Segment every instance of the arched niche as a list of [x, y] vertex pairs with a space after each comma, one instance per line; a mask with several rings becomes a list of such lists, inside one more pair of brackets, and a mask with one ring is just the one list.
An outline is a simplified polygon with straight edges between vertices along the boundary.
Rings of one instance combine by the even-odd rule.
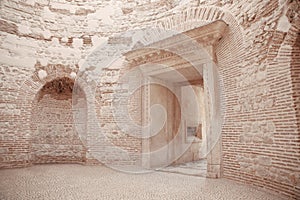
[[[78, 133], [86, 131], [86, 123], [83, 119], [81, 124], [78, 119], [74, 124], [75, 117], [79, 116], [83, 118], [87, 115], [86, 114], [87, 107], [84, 94], [80, 87], [74, 85], [74, 80], [67, 77], [57, 77], [45, 83], [36, 95], [32, 105], [31, 126], [32, 133], [31, 138], [31, 143], [32, 161], [34, 164], [49, 163], [81, 163], [85, 162], [86, 154], [86, 149], [80, 136]], [[73, 98], [74, 90], [76, 90], [77, 98]]]

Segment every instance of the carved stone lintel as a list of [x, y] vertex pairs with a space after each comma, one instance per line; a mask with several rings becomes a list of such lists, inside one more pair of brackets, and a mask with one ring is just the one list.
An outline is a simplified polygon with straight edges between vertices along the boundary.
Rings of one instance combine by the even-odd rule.
[[[175, 48], [177, 52], [179, 49], [181, 53], [186, 53], [194, 51], [194, 48], [198, 46], [190, 44], [193, 42], [198, 42], [199, 48], [203, 47], [213, 57], [213, 61], [215, 59], [213, 55], [212, 49], [211, 47], [222, 38], [227, 28], [227, 24], [222, 20], [218, 20], [209, 24], [187, 31], [159, 41], [154, 42], [151, 44], [135, 50], [130, 51], [124, 54], [127, 61], [132, 65], [136, 65], [154, 61], [155, 60], [161, 60], [165, 58], [172, 58], [175, 54], [170, 51]], [[184, 38], [182, 34], [186, 35]], [[163, 47], [164, 50], [160, 49]]]

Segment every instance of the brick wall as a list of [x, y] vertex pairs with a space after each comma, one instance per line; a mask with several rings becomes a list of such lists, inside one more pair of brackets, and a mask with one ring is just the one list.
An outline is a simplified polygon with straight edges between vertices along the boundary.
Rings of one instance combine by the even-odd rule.
[[[299, 31], [298, 24], [299, 19], [294, 9], [298, 8], [295, 2], [290, 5], [283, 5], [273, 0], [265, 9], [261, 8], [267, 1], [257, 1], [252, 5], [239, 3], [235, 4], [227, 3], [220, 9], [215, 6], [201, 6], [197, 8], [188, 8], [174, 15], [170, 14], [158, 21], [158, 26], [170, 29], [187, 30], [197, 25], [209, 22], [218, 19], [222, 19], [229, 24], [229, 31], [216, 47], [219, 68], [223, 81], [226, 109], [222, 134], [223, 148], [223, 173], [224, 177], [271, 189], [285, 194], [293, 198], [299, 198], [299, 148], [298, 103], [298, 90], [297, 81], [299, 77], [296, 69], [297, 65], [293, 58], [297, 57], [297, 51], [299, 43], [297, 36]], [[287, 16], [290, 22], [283, 22]]]
[[[0, 63], [0, 101], [1, 111], [0, 126], [1, 130], [0, 141], [0, 167], [18, 167], [30, 165], [34, 159], [31, 146], [31, 138], [34, 132], [31, 126], [31, 117], [37, 113], [31, 112], [35, 105], [34, 99], [42, 87], [47, 83], [58, 77], [71, 77], [71, 73], [77, 73], [86, 56], [102, 42], [107, 40], [115, 33], [130, 29], [149, 26], [184, 31], [222, 18], [229, 26], [228, 32], [216, 47], [219, 70], [223, 80], [223, 87], [225, 98], [225, 121], [222, 132], [223, 152], [223, 176], [232, 179], [268, 188], [294, 198], [299, 198], [300, 182], [299, 160], [300, 154], [299, 127], [300, 121], [299, 108], [299, 27], [299, 3], [295, 1], [284, 2], [275, 0], [235, 1], [192, 1], [188, 5], [179, 2], [159, 1], [152, 2], [134, 1], [127, 3], [120, 0], [113, 5], [110, 1], [101, 2], [89, 1], [82, 3], [75, 1], [52, 1], [48, 6], [48, 1], [25, 1], [5, 0], [0, 2], [0, 50], [1, 54]], [[108, 121], [105, 125], [115, 144], [122, 145], [128, 140], [128, 136], [118, 137], [113, 133], [113, 124]], [[103, 106], [108, 105], [109, 95], [100, 101], [102, 112], [106, 111]], [[39, 70], [45, 70], [48, 74], [44, 79], [38, 77]], [[102, 84], [99, 89], [100, 93], [112, 86]], [[132, 139], [132, 144], [136, 145], [132, 150], [139, 149], [139, 142]], [[54, 100], [58, 105], [62, 105], [60, 100]], [[87, 151], [86, 158], [92, 160]], [[112, 78], [108, 73], [105, 77]], [[87, 117], [92, 115], [88, 112]]]
[[[72, 104], [72, 90], [74, 82], [69, 79], [55, 79], [44, 86], [37, 95], [32, 107], [31, 120], [31, 143], [32, 163], [36, 164], [45, 163], [83, 163], [85, 160], [85, 154], [86, 150], [74, 124]], [[53, 88], [53, 84], [61, 83], [61, 88]], [[77, 124], [77, 126], [81, 126], [84, 130], [85, 122], [81, 124]], [[82, 112], [86, 112], [86, 106], [82, 105], [83, 109]], [[44, 87], [50, 84], [48, 88]], [[69, 84], [65, 82], [69, 80]], [[75, 108], [79, 108], [78, 104]]]

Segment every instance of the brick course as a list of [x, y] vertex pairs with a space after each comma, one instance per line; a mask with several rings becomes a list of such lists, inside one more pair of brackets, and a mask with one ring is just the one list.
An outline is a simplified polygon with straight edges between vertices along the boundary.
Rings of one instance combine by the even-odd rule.
[[[28, 1], [2, 0], [0, 4], [0, 50], [1, 54], [0, 63], [0, 107], [1, 111], [0, 126], [0, 168], [23, 167], [34, 163], [55, 162], [81, 162], [93, 163], [97, 162], [84, 149], [78, 138], [67, 144], [72, 134], [60, 139], [65, 144], [58, 143], [55, 149], [61, 148], [61, 152], [56, 152], [53, 157], [46, 154], [40, 159], [35, 160], [34, 150], [40, 144], [46, 144], [43, 140], [32, 142], [35, 129], [32, 124], [32, 117], [39, 118], [37, 111], [50, 105], [42, 103], [35, 104], [35, 99], [44, 85], [58, 78], [66, 77], [72, 79], [71, 73], [77, 73], [85, 58], [103, 41], [114, 41], [113, 34], [127, 30], [152, 26], [180, 31], [185, 31], [221, 19], [229, 25], [228, 32], [215, 47], [219, 70], [223, 81], [223, 90], [225, 98], [225, 121], [222, 132], [222, 144], [223, 176], [232, 179], [274, 190], [295, 199], [299, 198], [300, 184], [300, 137], [300, 77], [299, 12], [299, 4], [296, 0], [287, 2], [259, 0], [251, 1], [192, 1], [188, 4], [182, 4], [176, 1], [172, 3], [163, 0], [152, 3], [140, 1], [133, 1], [129, 3], [122, 1], [116, 1], [116, 5], [112, 5], [108, 2], [87, 1], [83, 3], [78, 1], [52, 1], [48, 6], [48, 1]], [[109, 96], [110, 91], [116, 84], [111, 79], [119, 77], [120, 69], [115, 69], [102, 75], [105, 80], [96, 89], [96, 102], [97, 110], [102, 112], [97, 115], [106, 122], [103, 126], [112, 142], [133, 152], [140, 151], [141, 142], [127, 135], [116, 134], [109, 110], [111, 96]], [[67, 104], [61, 112], [69, 113], [70, 100], [58, 100], [45, 95], [46, 102], [53, 102], [54, 107]], [[43, 79], [39, 77], [40, 70], [44, 70], [47, 75]], [[61, 129], [73, 129], [69, 122]], [[60, 123], [53, 123], [53, 127], [58, 127]], [[73, 152], [69, 156], [62, 152]], [[56, 141], [52, 138], [52, 144]]]

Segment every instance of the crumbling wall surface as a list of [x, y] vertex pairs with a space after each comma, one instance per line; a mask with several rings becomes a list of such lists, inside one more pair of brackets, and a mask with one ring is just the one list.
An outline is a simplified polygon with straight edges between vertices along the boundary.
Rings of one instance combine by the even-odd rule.
[[[220, 19], [229, 25], [226, 35], [215, 46], [219, 69], [223, 82], [225, 113], [225, 121], [222, 132], [222, 144], [223, 176], [229, 178], [249, 183], [281, 192], [293, 198], [299, 198], [300, 186], [299, 112], [299, 2], [295, 0], [248, 0], [238, 1], [232, 0], [194, 1], [168, 1], [164, 0], [150, 1], [134, 0], [128, 2], [124, 0], [108, 1], [72, 1], [2, 0], [0, 4], [0, 77], [0, 107], [1, 111], [0, 126], [0, 167], [19, 167], [28, 165], [32, 162], [30, 117], [35, 96], [46, 82], [62, 76], [74, 78], [87, 55], [103, 42], [109, 40], [115, 33], [148, 26], [183, 31]], [[119, 72], [109, 73], [103, 77], [109, 80]]]

